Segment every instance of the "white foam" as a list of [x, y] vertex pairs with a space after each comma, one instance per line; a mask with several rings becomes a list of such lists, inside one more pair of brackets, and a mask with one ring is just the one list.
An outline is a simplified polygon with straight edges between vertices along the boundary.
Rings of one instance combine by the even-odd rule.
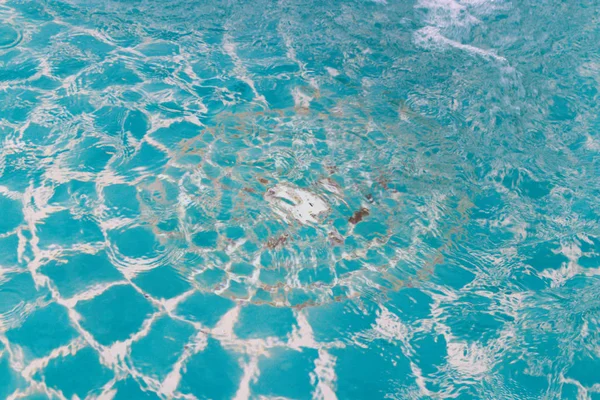
[[339, 76], [340, 74], [340, 73], [337, 69], [329, 67], [325, 67], [326, 71], [333, 77]]
[[463, 374], [476, 377], [483, 375], [488, 371], [491, 365], [491, 362], [485, 348], [475, 343], [469, 344], [461, 342], [450, 342], [447, 344], [448, 362], [457, 370]]
[[415, 7], [418, 8], [428, 9], [428, 14], [426, 20], [428, 23], [437, 27], [465, 26], [475, 25], [480, 22], [478, 19], [469, 13], [466, 6], [455, 0], [420, 0]]
[[329, 206], [324, 200], [317, 195], [307, 190], [283, 184], [278, 184], [266, 192], [265, 196], [265, 200], [270, 203], [274, 211], [285, 220], [292, 218], [304, 224], [311, 223], [317, 223], [319, 217], [329, 211]]
[[387, 308], [383, 307], [377, 318], [375, 328], [374, 326], [374, 331], [382, 337], [389, 340], [397, 340], [404, 341], [409, 334], [408, 329], [400, 320], [398, 316], [392, 313]]
[[294, 99], [295, 106], [298, 108], [307, 109], [310, 107], [310, 103], [313, 99], [314, 98], [310, 96], [305, 93], [298, 88], [294, 88], [292, 91], [292, 95]]
[[508, 62], [505, 58], [496, 54], [493, 50], [487, 50], [479, 48], [475, 46], [462, 44], [462, 43], [449, 39], [442, 35], [439, 28], [431, 26], [427, 26], [416, 31], [414, 36], [415, 44], [416, 44], [424, 48], [430, 49], [443, 50], [447, 48], [455, 48], [466, 52], [472, 55], [503, 62]]

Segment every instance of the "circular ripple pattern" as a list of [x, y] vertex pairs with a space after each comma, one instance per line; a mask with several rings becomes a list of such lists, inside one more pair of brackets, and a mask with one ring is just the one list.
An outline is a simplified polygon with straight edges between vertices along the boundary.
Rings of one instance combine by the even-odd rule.
[[599, 398], [598, 306], [600, 260], [598, 132], [599, 34], [594, 0], [567, 5], [516, 0], [452, 0], [308, 2], [148, 1], [43, 1], [5, 0], [0, 9], [0, 398], [83, 398], [390, 399], [445, 398], [476, 399]]
[[4, 49], [16, 46], [21, 39], [20, 35], [16, 29], [9, 25], [3, 24], [0, 27], [0, 49]]

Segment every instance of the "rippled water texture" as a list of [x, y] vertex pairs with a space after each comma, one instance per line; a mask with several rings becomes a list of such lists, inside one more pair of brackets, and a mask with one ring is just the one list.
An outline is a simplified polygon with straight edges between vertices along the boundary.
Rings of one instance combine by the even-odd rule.
[[600, 399], [600, 174], [599, 163], [600, 3], [594, 1], [471, 0], [365, 1], [218, 1], [7, 0], [0, 7], [0, 398], [228, 399]]

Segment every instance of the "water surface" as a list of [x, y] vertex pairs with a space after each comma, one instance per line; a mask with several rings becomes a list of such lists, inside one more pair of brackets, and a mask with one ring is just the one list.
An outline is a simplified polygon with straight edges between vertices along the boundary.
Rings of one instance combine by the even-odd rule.
[[600, 399], [600, 292], [599, 161], [600, 3], [594, 1], [463, 0], [373, 1], [120, 1], [6, 0], [0, 7], [0, 398], [237, 399]]

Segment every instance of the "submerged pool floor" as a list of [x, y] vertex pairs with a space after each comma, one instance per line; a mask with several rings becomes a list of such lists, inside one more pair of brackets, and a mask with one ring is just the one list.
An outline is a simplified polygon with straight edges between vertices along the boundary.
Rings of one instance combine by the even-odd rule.
[[599, 101], [600, 61], [597, 1], [561, 3], [518, 0], [301, 1], [5, 0], [0, 5], [0, 399], [159, 399], [600, 399], [600, 179]]

